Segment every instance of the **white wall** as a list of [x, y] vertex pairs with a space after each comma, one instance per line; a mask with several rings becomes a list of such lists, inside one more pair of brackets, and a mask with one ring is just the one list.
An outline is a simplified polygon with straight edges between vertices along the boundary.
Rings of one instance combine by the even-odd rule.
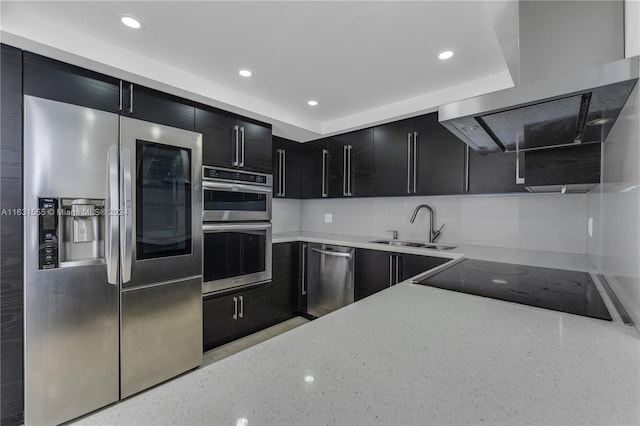
[[[435, 212], [435, 227], [447, 224], [438, 242], [460, 243], [578, 253], [585, 253], [587, 222], [586, 214], [587, 194], [525, 194], [521, 195], [373, 198], [329, 200], [305, 200], [302, 204], [301, 230], [305, 231], [334, 233], [380, 237], [390, 237], [386, 230], [398, 230], [402, 239], [426, 240], [428, 224], [427, 210], [422, 209], [413, 225], [408, 221], [416, 206], [425, 203], [431, 205]], [[324, 213], [332, 213], [333, 223], [324, 223]]]
[[588, 255], [608, 281], [636, 324], [640, 324], [640, 89], [637, 84], [603, 147], [602, 184], [588, 196], [588, 216], [594, 219], [594, 234], [587, 242]]
[[273, 199], [272, 206], [272, 233], [296, 232], [301, 230], [301, 216], [302, 202], [301, 200], [279, 199]]

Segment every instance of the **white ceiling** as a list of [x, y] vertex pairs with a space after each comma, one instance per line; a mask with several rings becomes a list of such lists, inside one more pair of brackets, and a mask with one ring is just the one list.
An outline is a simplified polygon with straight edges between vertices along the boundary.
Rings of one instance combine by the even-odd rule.
[[[512, 82], [493, 26], [496, 16], [495, 2], [490, 8], [484, 1], [359, 1], [347, 2], [283, 1], [141, 1], [135, 2], [101, 1], [62, 2], [58, 1], [2, 1], [2, 38], [4, 42], [204, 102], [273, 123], [274, 134], [302, 141], [433, 110], [440, 104], [511, 86]], [[123, 27], [118, 18], [122, 14], [129, 14], [143, 21], [144, 29], [136, 31]], [[440, 61], [436, 54], [445, 49], [454, 49], [455, 55], [448, 61]], [[249, 79], [238, 76], [237, 70], [246, 67], [254, 73]], [[305, 103], [310, 99], [318, 100], [319, 106], [310, 107]]]

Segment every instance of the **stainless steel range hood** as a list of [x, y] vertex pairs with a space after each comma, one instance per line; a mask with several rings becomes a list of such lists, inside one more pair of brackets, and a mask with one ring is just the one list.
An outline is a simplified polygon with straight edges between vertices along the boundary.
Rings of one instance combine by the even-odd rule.
[[506, 41], [519, 46], [509, 68], [517, 87], [511, 88], [444, 105], [439, 108], [439, 121], [473, 149], [481, 154], [530, 150], [561, 146], [604, 142], [639, 77], [639, 57], [624, 58], [624, 9], [622, 1], [557, 1], [550, 2], [521, 0], [510, 4], [518, 18], [516, 28]]
[[604, 142], [639, 77], [640, 57], [633, 57], [552, 78], [444, 105], [439, 108], [439, 121], [473, 149], [482, 154], [513, 151], [520, 151], [578, 144]]

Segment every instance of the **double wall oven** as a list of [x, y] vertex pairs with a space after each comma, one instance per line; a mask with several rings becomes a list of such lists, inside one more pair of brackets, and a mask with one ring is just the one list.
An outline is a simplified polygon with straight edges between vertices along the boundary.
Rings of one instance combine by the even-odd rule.
[[203, 166], [203, 294], [264, 282], [271, 280], [272, 242], [271, 214], [272, 198], [272, 175], [214, 167]]

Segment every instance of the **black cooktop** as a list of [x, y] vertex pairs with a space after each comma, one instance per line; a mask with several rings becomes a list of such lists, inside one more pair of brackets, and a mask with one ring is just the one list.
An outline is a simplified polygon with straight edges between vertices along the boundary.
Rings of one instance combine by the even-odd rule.
[[466, 259], [418, 283], [419, 284], [502, 300], [564, 312], [606, 320], [612, 319], [590, 275], [585, 272], [554, 269]]

